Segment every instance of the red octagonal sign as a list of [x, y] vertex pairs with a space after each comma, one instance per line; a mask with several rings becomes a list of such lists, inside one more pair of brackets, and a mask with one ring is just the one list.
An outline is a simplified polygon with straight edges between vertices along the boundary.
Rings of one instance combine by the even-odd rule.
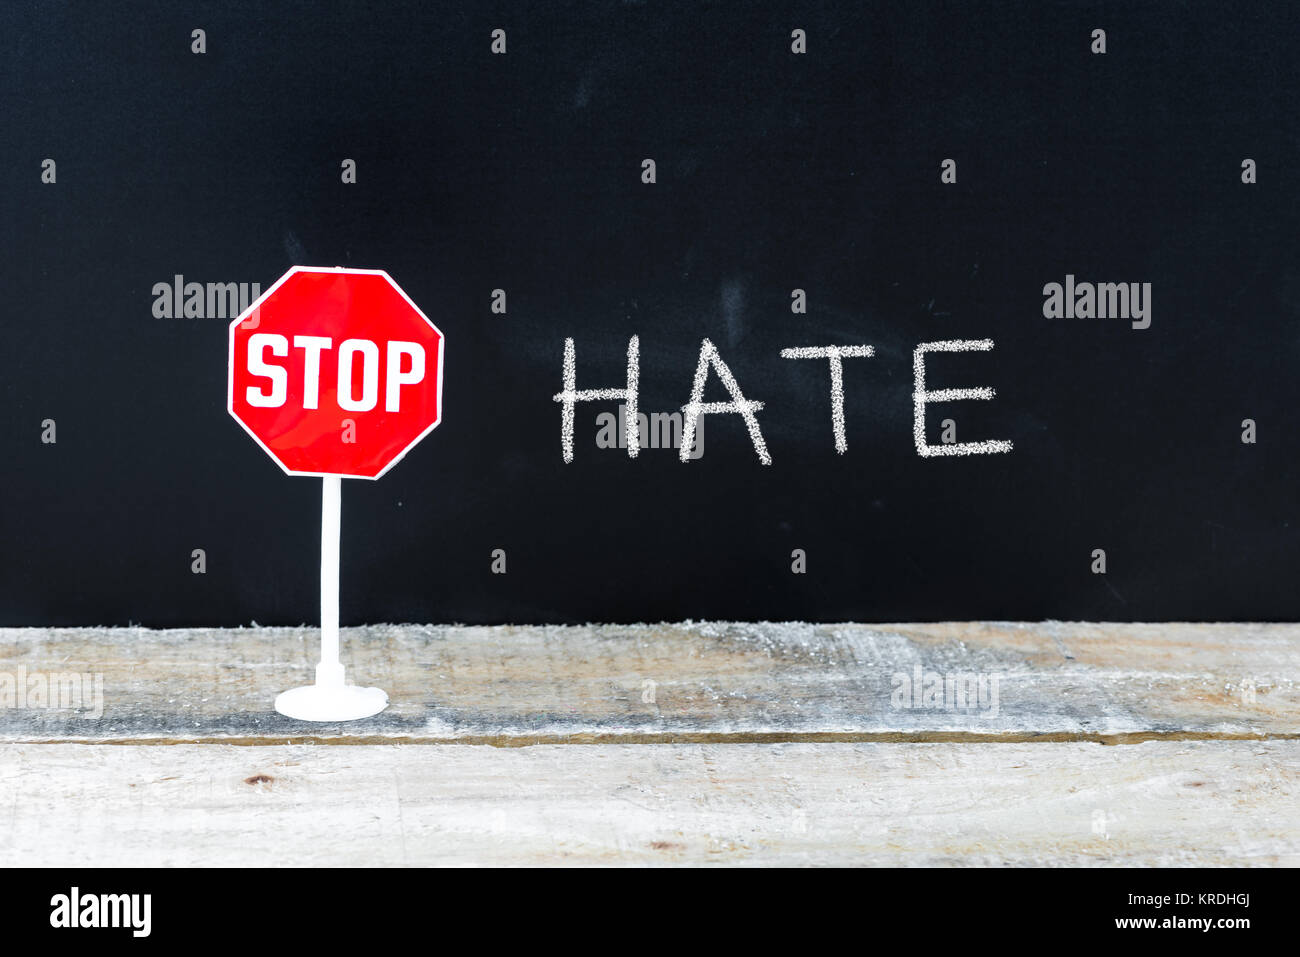
[[384, 473], [441, 421], [443, 335], [385, 271], [294, 266], [230, 325], [228, 411], [289, 475], [332, 475], [376, 479]]

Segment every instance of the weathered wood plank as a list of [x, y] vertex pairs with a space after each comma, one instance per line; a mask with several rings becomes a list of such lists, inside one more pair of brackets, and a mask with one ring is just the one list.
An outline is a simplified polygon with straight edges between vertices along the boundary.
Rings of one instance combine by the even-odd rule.
[[[287, 740], [527, 743], [553, 741], [871, 740], [873, 736], [971, 736], [1126, 739], [1155, 735], [1286, 737], [1300, 734], [1300, 625], [1017, 623], [842, 625], [711, 623], [569, 627], [375, 626], [345, 629], [343, 650], [350, 680], [384, 687], [392, 706], [376, 718], [334, 726], [295, 722], [272, 711], [275, 693], [311, 681], [317, 643], [315, 629], [0, 629], [0, 706], [5, 675], [92, 672], [103, 677], [103, 715], [98, 719], [46, 707], [0, 707], [0, 740], [283, 742]], [[921, 675], [996, 677], [998, 699], [962, 709], [896, 706], [894, 674]]]
[[54, 866], [189, 865], [250, 866], [670, 864], [801, 865], [1300, 865], [1300, 741], [1216, 742], [1097, 744], [559, 745], [524, 748], [174, 745], [169, 747], [46, 744], [0, 745], [0, 861]]

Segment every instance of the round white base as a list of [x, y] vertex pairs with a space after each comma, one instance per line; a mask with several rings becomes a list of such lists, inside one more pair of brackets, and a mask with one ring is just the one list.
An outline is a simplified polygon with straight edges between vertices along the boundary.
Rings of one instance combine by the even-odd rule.
[[365, 688], [352, 685], [331, 686], [325, 685], [309, 685], [287, 691], [277, 696], [274, 705], [276, 711], [291, 718], [306, 721], [338, 721], [353, 720], [372, 716], [382, 711], [388, 704], [387, 694], [379, 688]]

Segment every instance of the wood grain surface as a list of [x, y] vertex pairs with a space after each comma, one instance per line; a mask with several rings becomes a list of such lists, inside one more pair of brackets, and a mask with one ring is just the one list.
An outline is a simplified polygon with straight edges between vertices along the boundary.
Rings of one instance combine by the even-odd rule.
[[[0, 859], [71, 865], [166, 864], [981, 864], [1300, 865], [1300, 625], [1098, 623], [843, 625], [708, 623], [573, 627], [372, 627], [345, 629], [342, 646], [350, 680], [387, 689], [392, 706], [374, 719], [316, 726], [286, 719], [271, 709], [276, 693], [313, 679], [315, 629], [7, 629], [0, 632], [0, 798], [9, 810], [0, 831]], [[962, 708], [898, 697], [896, 674], [997, 678], [997, 701]], [[58, 701], [3, 702], [20, 679], [50, 688], [74, 673], [102, 688], [102, 700], [68, 710]]]
[[1300, 865], [1300, 742], [1211, 742], [1105, 745], [1090, 743], [977, 744], [547, 745], [526, 748], [373, 746], [367, 747], [194, 745], [114, 747], [63, 745], [0, 745], [1, 859], [53, 865], [626, 865], [1278, 865]]
[[[375, 718], [339, 725], [306, 724], [279, 716], [271, 707], [276, 693], [312, 680], [317, 651], [316, 629], [0, 629], [0, 672], [102, 674], [103, 714], [98, 718], [63, 708], [0, 708], [0, 740], [134, 741], [167, 740], [273, 743], [293, 740], [517, 743], [580, 741], [961, 740], [972, 737], [1127, 740], [1161, 737], [1285, 737], [1300, 734], [1300, 626], [1243, 624], [1094, 624], [1049, 622], [862, 625], [703, 623], [573, 627], [374, 626], [344, 630], [342, 651], [350, 682], [379, 686], [389, 693], [391, 706]], [[916, 675], [996, 677], [998, 707], [897, 707], [895, 674]]]

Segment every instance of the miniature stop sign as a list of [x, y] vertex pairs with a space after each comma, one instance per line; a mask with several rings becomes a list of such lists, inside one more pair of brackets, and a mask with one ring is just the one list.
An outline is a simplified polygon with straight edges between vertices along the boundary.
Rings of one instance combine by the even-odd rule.
[[294, 266], [230, 325], [229, 336], [228, 411], [288, 474], [322, 477], [321, 568], [321, 655], [314, 684], [288, 690], [274, 699], [277, 712], [307, 721], [342, 721], [374, 716], [388, 705], [387, 694], [380, 689], [346, 684], [339, 654], [339, 566], [341, 477], [377, 479], [440, 422], [443, 335], [384, 271]]
[[288, 474], [377, 479], [441, 421], [442, 333], [383, 270], [299, 267], [291, 269], [230, 325], [229, 412]]

